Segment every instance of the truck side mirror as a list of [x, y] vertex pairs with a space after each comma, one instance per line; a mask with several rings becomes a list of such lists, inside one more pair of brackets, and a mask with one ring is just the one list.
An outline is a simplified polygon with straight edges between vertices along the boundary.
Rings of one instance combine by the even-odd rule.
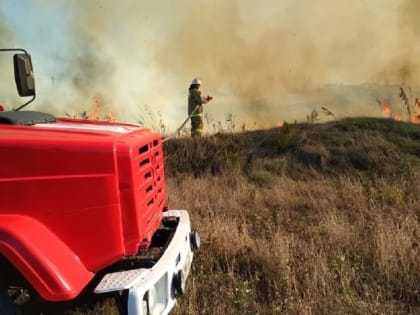
[[15, 54], [13, 59], [14, 65], [15, 79], [19, 95], [22, 96], [35, 96], [35, 84], [32, 65], [31, 58], [29, 54]]

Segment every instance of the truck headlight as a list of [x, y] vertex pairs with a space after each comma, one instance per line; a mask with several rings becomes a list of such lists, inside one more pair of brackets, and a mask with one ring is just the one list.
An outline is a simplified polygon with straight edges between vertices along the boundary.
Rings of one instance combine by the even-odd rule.
[[166, 274], [147, 292], [147, 306], [149, 313], [144, 313], [147, 314], [154, 315], [158, 315], [162, 313], [165, 309], [168, 302], [167, 299], [166, 289], [167, 287], [167, 278]]

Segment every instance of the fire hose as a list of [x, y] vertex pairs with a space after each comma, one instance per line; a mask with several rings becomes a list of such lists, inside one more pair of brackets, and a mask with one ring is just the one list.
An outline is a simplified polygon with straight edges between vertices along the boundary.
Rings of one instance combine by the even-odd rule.
[[185, 125], [188, 121], [195, 113], [198, 109], [200, 105], [199, 103], [194, 109], [185, 120], [177, 130], [171, 134], [165, 137], [162, 141], [163, 142], [165, 142], [171, 138], [179, 132]]

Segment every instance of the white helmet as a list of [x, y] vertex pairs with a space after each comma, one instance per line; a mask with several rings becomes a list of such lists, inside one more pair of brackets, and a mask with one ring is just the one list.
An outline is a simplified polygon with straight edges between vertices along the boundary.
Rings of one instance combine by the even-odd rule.
[[191, 83], [192, 85], [195, 84], [201, 85], [201, 80], [197, 78], [194, 78]]

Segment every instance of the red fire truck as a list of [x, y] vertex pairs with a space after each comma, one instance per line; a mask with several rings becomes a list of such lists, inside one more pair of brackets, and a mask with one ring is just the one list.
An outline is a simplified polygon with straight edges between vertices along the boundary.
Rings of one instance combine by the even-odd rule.
[[167, 210], [162, 141], [160, 135], [147, 129], [132, 125], [54, 117], [47, 113], [20, 110], [36, 98], [31, 56], [23, 49], [2, 49], [2, 51], [18, 51], [13, 57], [16, 84], [20, 96], [33, 97], [30, 101], [14, 110], [0, 112], [0, 314], [17, 314], [36, 301], [53, 302], [73, 301], [90, 292], [96, 296], [112, 294], [119, 297], [120, 314], [167, 314], [174, 305], [177, 297], [183, 293], [195, 250], [199, 248], [200, 242], [197, 232], [192, 231], [188, 212], [184, 210]]

